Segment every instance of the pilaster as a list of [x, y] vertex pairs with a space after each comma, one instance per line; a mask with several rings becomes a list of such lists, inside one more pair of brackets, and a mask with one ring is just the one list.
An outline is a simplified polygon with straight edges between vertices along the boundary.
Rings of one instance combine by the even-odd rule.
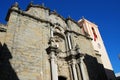
[[79, 64], [79, 65], [82, 77], [82, 80], [89, 80], [89, 78], [86, 66], [84, 63], [83, 58], [84, 60], [84, 54], [80, 53], [80, 49], [78, 45], [76, 45], [76, 51], [78, 55], [77, 57], [79, 58], [79, 62], [78, 60]]
[[57, 48], [52, 46], [51, 45], [48, 49], [49, 51], [50, 61], [51, 73], [51, 79], [54, 80], [58, 80], [58, 73], [56, 61], [56, 52]]
[[89, 78], [86, 66], [83, 61], [84, 57], [83, 56], [80, 60], [80, 65], [79, 65], [81, 69], [82, 76], [83, 80], [89, 80]]

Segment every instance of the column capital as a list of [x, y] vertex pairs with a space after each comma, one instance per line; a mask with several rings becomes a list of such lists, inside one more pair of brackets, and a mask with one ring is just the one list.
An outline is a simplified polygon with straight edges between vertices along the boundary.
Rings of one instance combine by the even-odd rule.
[[70, 59], [76, 59], [76, 53], [77, 55], [76, 51], [72, 50], [70, 50], [70, 56], [69, 54]]
[[71, 62], [72, 64], [76, 64], [76, 59], [72, 59]]
[[55, 46], [49, 46], [46, 50], [48, 54], [51, 54], [51, 52], [57, 53], [56, 52], [58, 48]]
[[83, 57], [85, 54], [80, 52], [80, 48], [78, 44], [76, 44], [75, 49], [77, 54], [76, 55], [77, 58]]

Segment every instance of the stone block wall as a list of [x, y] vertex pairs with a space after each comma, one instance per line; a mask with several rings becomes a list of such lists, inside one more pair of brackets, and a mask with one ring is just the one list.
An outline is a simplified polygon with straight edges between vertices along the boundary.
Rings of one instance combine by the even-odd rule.
[[[73, 52], [75, 52], [75, 47], [77, 44], [80, 48], [81, 53], [86, 54], [90, 54], [88, 55], [94, 56], [94, 52], [95, 53], [91, 44], [91, 40], [92, 40], [89, 36], [85, 36], [82, 31], [80, 27], [75, 21], [69, 18], [70, 19], [65, 19], [54, 11], [52, 12], [51, 13], [49, 9], [39, 5], [29, 5], [26, 11], [20, 10], [18, 6], [18, 4], [12, 6], [8, 13], [7, 18], [8, 23], [7, 28], [7, 32], [3, 33], [0, 32], [0, 39], [1, 43], [5, 43], [4, 47], [2, 51], [2, 54], [6, 54], [10, 56], [6, 59], [4, 59], [6, 62], [4, 66], [6, 67], [3, 71], [3, 73], [8, 76], [6, 76], [1, 78], [2, 79], [6, 78], [9, 80], [51, 80], [52, 78], [51, 79], [50, 56], [48, 55], [47, 48], [52, 45], [50, 44], [51, 34], [51, 28], [54, 28], [53, 33], [55, 44], [58, 47], [59, 51], [59, 55], [57, 52], [56, 55], [57, 61], [54, 63], [57, 63], [58, 69], [58, 76], [65, 76], [68, 80], [72, 80], [72, 72], [70, 69], [70, 65], [66, 57], [70, 55], [71, 48], [67, 47], [71, 44], [72, 44]], [[4, 71], [8, 66], [10, 72], [11, 70], [13, 75], [9, 75], [10, 73], [11, 72], [5, 73], [8, 71]], [[71, 40], [69, 44], [68, 37], [68, 33]], [[4, 64], [4, 60], [2, 63]], [[65, 57], [64, 59], [62, 58]]]
[[5, 40], [5, 37], [7, 29], [6, 30], [7, 26], [6, 25], [0, 24], [0, 41], [1, 45], [3, 45]]

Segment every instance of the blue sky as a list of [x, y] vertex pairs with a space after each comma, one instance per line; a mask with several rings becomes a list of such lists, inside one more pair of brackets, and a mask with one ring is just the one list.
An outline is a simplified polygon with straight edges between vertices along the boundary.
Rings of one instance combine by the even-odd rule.
[[120, 54], [120, 0], [0, 0], [0, 23], [2, 23], [6, 24], [5, 19], [8, 10], [13, 3], [18, 2], [21, 9], [24, 11], [29, 3], [29, 2], [33, 1], [34, 4], [40, 4], [44, 3], [44, 5], [52, 10], [56, 10], [59, 14], [66, 18], [70, 15], [71, 17], [72, 18], [77, 21], [83, 16], [87, 19], [93, 22], [98, 25], [100, 31], [105, 45], [110, 59], [115, 73], [120, 72], [120, 61], [118, 57], [118, 54]]

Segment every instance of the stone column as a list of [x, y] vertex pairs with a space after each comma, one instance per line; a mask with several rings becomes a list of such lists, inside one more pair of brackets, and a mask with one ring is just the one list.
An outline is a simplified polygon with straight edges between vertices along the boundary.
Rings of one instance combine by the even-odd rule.
[[50, 61], [51, 67], [51, 71], [52, 75], [51, 73], [52, 80], [58, 80], [58, 75], [57, 68], [57, 64], [55, 62], [56, 57], [55, 56], [55, 52], [52, 51], [50, 55]]
[[58, 80], [58, 73], [56, 61], [56, 54], [55, 56], [57, 48], [54, 44], [54, 37], [53, 33], [54, 35], [53, 31], [53, 27], [51, 25], [50, 30], [50, 44], [51, 42], [49, 49], [48, 47], [48, 52], [50, 56], [50, 60], [51, 72], [51, 76], [52, 80]]
[[89, 78], [88, 74], [87, 69], [83, 61], [84, 57], [81, 57], [80, 61], [80, 65], [82, 76], [83, 80], [89, 80]]
[[73, 77], [74, 79], [72, 80], [78, 80], [76, 68], [76, 63], [75, 59], [72, 59], [72, 64], [71, 68], [72, 66]]
[[53, 29], [51, 25], [50, 30], [50, 36], [53, 37]]
[[68, 44], [70, 51], [72, 48], [70, 37], [69, 33], [67, 33]]
[[76, 64], [77, 73], [78, 77], [78, 80], [82, 80], [81, 70], [79, 66], [79, 64]]

